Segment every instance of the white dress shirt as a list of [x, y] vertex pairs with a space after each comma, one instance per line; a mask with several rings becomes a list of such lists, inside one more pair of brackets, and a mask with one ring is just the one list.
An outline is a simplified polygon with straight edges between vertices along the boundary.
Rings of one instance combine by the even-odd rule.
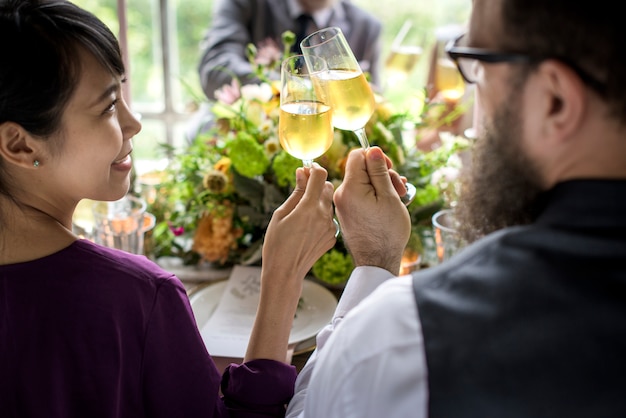
[[394, 278], [388, 271], [374, 267], [359, 267], [354, 270], [340, 300], [331, 323], [317, 335], [317, 348], [297, 378], [294, 397], [288, 407], [287, 417], [314, 418], [339, 418], [427, 417], [427, 373], [422, 334], [410, 275]]

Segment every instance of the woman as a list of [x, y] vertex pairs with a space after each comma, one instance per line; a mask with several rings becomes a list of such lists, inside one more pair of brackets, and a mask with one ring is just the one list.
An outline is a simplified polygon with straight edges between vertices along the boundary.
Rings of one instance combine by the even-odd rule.
[[281, 416], [293, 390], [296, 372], [286, 361], [288, 338], [305, 274], [316, 259], [335, 244], [331, 187], [322, 168], [298, 169], [296, 190], [275, 213], [267, 232], [258, 313], [243, 365], [230, 365], [221, 377], [200, 337], [184, 287], [178, 279], [144, 257], [92, 244], [75, 236], [71, 230], [72, 213], [81, 198], [115, 201], [129, 192], [133, 136], [142, 128], [120, 94], [125, 72], [118, 44], [110, 30], [98, 18], [66, 1], [44, 0], [0, 0], [0, 50], [4, 52], [0, 66], [0, 416], [5, 417], [164, 417]]

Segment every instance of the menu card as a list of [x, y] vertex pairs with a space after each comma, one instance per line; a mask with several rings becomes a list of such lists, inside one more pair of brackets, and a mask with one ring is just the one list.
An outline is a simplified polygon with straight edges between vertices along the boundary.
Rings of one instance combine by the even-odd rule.
[[259, 301], [261, 268], [237, 265], [233, 267], [225, 289], [218, 304], [209, 320], [203, 325], [200, 331], [202, 337], [209, 352], [212, 356], [243, 358], [247, 348]]

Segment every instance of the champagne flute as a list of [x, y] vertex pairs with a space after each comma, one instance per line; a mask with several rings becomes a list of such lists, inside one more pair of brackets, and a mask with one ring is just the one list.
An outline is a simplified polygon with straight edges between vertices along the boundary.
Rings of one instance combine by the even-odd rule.
[[329, 71], [322, 75], [327, 76], [327, 82], [333, 110], [333, 125], [340, 129], [354, 131], [363, 147], [368, 148], [369, 144], [364, 128], [375, 110], [375, 99], [370, 85], [366, 79], [343, 34], [339, 27], [330, 27], [318, 31], [305, 38], [301, 44], [303, 54], [308, 63], [313, 61], [314, 57], [321, 57], [327, 61]]
[[283, 60], [281, 67], [281, 82], [279, 128], [279, 140], [283, 148], [291, 155], [302, 160], [304, 167], [310, 167], [313, 160], [326, 152], [332, 144], [334, 135], [331, 119], [332, 112], [326, 88], [322, 74], [329, 70], [323, 58], [313, 57], [308, 65], [302, 55], [294, 55]]
[[[308, 65], [312, 65], [317, 57], [323, 58], [328, 66], [328, 72], [317, 73], [313, 78], [323, 78], [322, 82], [327, 85], [332, 107], [332, 123], [336, 128], [353, 131], [364, 149], [370, 148], [365, 130], [365, 126], [375, 111], [375, 98], [371, 87], [357, 61], [341, 29], [337, 27], [330, 27], [313, 32], [301, 42], [301, 48]], [[415, 198], [416, 188], [411, 184], [406, 182], [407, 192], [401, 199], [408, 205]]]
[[453, 106], [461, 99], [465, 92], [465, 83], [457, 67], [445, 50], [445, 46], [448, 41], [457, 37], [462, 29], [454, 25], [440, 27], [436, 32], [437, 41], [435, 46], [434, 69], [434, 88], [436, 93], [450, 105]]
[[385, 62], [386, 82], [389, 87], [399, 87], [408, 80], [409, 76], [418, 62], [423, 52], [422, 47], [415, 43], [416, 41], [410, 34], [416, 34], [415, 30], [411, 32], [412, 26], [412, 22], [407, 19], [394, 39], [391, 45], [390, 53]]
[[435, 88], [446, 102], [453, 104], [457, 103], [463, 95], [465, 91], [465, 84], [455, 64], [449, 58], [439, 57], [436, 62], [435, 73]]
[[[311, 167], [313, 159], [322, 155], [331, 147], [334, 136], [332, 121], [332, 112], [324, 74], [328, 72], [328, 67], [326, 61], [319, 57], [313, 57], [307, 62], [302, 54], [297, 54], [284, 59], [281, 65], [281, 80], [279, 126], [279, 140], [283, 148], [291, 155], [302, 160], [304, 167]], [[339, 236], [340, 228], [338, 221], [334, 218], [336, 230], [335, 237]]]

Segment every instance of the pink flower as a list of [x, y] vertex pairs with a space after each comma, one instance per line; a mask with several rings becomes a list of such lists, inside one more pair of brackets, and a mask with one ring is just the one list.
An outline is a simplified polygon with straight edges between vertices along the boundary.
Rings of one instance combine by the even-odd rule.
[[281, 60], [282, 56], [282, 52], [279, 48], [277, 43], [272, 39], [267, 39], [267, 40], [260, 42], [257, 50], [257, 54], [255, 58], [255, 63], [259, 65], [267, 66], [271, 66], [275, 63]]
[[223, 103], [227, 105], [231, 105], [237, 100], [241, 97], [240, 89], [240, 85], [239, 80], [233, 79], [230, 84], [225, 85], [215, 91], [215, 97], [218, 101]]
[[180, 226], [181, 227], [177, 227], [173, 226], [170, 222], [169, 227], [169, 228], [174, 235], [175, 236], [180, 236], [184, 234], [184, 227]]

